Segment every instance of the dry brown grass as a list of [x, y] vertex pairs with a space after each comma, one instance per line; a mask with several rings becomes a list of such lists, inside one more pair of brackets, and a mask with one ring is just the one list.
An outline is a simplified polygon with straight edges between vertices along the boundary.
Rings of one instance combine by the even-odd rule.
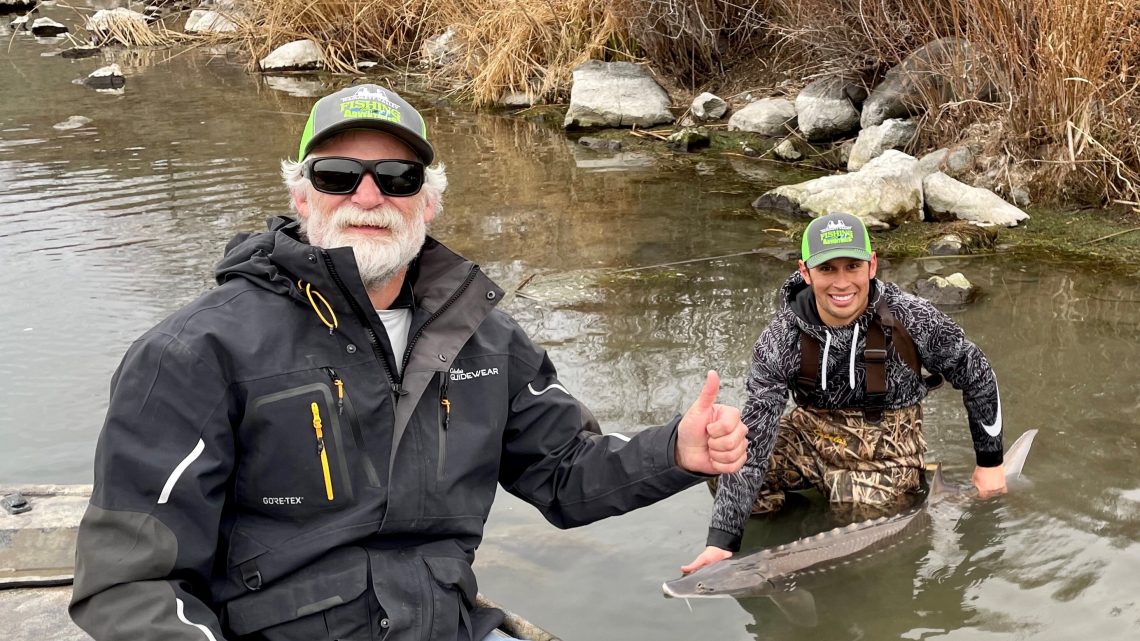
[[1137, 71], [1140, 60], [1140, 3], [1130, 0], [931, 0], [927, 2], [838, 0], [771, 0], [768, 9], [772, 29], [785, 41], [805, 46], [815, 58], [830, 61], [836, 67], [886, 68], [920, 45], [940, 37], [962, 37], [977, 45], [992, 62], [991, 74], [1002, 94], [999, 102], [989, 105], [966, 101], [940, 106], [926, 115], [927, 139], [952, 143], [972, 122], [988, 122], [1002, 134], [992, 141], [992, 150], [1007, 154], [1009, 163], [1035, 164], [1038, 188], [1080, 198], [1096, 195], [1103, 199], [1134, 204], [1140, 201], [1140, 122], [1133, 122], [1140, 106]]
[[656, 71], [689, 88], [721, 84], [737, 72], [728, 64], [765, 66], [777, 58], [803, 78], [824, 70], [859, 70], [871, 82], [910, 52], [936, 38], [957, 37], [971, 41], [993, 62], [990, 71], [1001, 95], [992, 105], [964, 99], [927, 112], [925, 132], [930, 143], [955, 143], [970, 123], [987, 122], [1002, 134], [991, 146], [1011, 163], [1031, 163], [1048, 178], [1043, 182], [1069, 195], [1097, 194], [1104, 199], [1140, 204], [1140, 121], [1137, 69], [1140, 64], [1140, 3], [1133, 0], [824, 0], [401, 0], [248, 0], [242, 33], [254, 61], [285, 42], [308, 37], [323, 45], [328, 63], [336, 71], [351, 72], [360, 60], [380, 60], [392, 68], [414, 69], [422, 42], [450, 27], [458, 32], [459, 56], [445, 68], [429, 71], [432, 79], [480, 105], [493, 104], [510, 92], [521, 92], [538, 101], [563, 102], [568, 93], [571, 68], [588, 59], [649, 61]]

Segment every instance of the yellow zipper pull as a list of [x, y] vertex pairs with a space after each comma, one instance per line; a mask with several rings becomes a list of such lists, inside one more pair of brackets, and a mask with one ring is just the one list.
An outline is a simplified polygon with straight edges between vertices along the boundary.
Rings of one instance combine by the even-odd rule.
[[333, 381], [337, 388], [337, 403], [338, 415], [342, 414], [343, 410], [344, 388], [344, 382], [339, 378], [337, 378]]
[[324, 446], [322, 422], [320, 416], [318, 404], [314, 401], [311, 405], [313, 420], [313, 426], [315, 431], [322, 468], [327, 498], [330, 501], [334, 500], [334, 494], [333, 490], [330, 470], [328, 461], [327, 452]]

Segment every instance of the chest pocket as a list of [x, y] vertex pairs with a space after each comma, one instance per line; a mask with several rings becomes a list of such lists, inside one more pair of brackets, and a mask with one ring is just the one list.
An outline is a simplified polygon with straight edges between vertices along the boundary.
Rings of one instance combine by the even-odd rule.
[[258, 510], [279, 515], [298, 515], [345, 505], [352, 502], [353, 491], [349, 460], [350, 450], [348, 428], [341, 420], [346, 416], [338, 413], [336, 400], [329, 385], [322, 383], [314, 383], [255, 398], [252, 404], [253, 423], [248, 426], [252, 443], [247, 480], [254, 493], [246, 499], [256, 504]]

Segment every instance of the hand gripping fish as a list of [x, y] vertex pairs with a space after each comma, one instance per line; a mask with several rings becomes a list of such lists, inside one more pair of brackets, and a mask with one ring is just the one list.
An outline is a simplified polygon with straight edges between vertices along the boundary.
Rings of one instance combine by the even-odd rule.
[[[894, 515], [855, 523], [744, 556], [714, 563], [690, 574], [663, 584], [665, 596], [684, 598], [767, 596], [792, 620], [804, 625], [816, 625], [814, 598], [809, 592], [799, 587], [802, 581], [852, 561], [885, 551], [901, 541], [926, 530], [931, 523], [929, 508], [945, 498], [973, 490], [973, 485], [963, 489], [946, 484], [939, 465], [935, 471], [926, 499], [916, 506]], [[1037, 429], [1023, 433], [1005, 453], [1004, 464], [1007, 480], [1019, 478]]]

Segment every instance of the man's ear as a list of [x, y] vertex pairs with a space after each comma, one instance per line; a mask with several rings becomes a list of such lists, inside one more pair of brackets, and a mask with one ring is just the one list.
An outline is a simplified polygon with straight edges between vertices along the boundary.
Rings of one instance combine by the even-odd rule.
[[426, 193], [425, 192], [424, 197], [423, 215], [425, 225], [431, 222], [435, 218], [439, 208], [439, 199], [431, 196]]
[[798, 268], [801, 275], [805, 282], [809, 285], [811, 285], [811, 281], [810, 274], [809, 270], [803, 260], [798, 260]]
[[307, 219], [309, 216], [309, 206], [307, 190], [302, 188], [291, 190], [291, 198], [294, 209], [302, 219]]
[[871, 257], [869, 264], [869, 278], [875, 278], [877, 270], [877, 254], [872, 250]]

